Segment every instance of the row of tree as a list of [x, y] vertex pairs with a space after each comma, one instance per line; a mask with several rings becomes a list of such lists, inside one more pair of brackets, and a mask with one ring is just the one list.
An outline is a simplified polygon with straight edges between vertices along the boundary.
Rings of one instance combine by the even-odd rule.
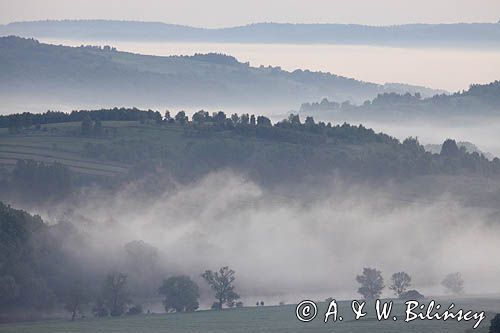
[[88, 117], [93, 120], [108, 121], [138, 121], [151, 120], [157, 122], [163, 121], [160, 112], [151, 110], [140, 110], [136, 108], [115, 108], [110, 109], [104, 109], [87, 111], [87, 110], [72, 111], [71, 113], [67, 113], [59, 111], [48, 111], [44, 113], [34, 113], [28, 112], [5, 115], [0, 115], [0, 128], [11, 128], [16, 129], [25, 128], [38, 125], [57, 123], [76, 122], [80, 122]]
[[[93, 314], [99, 317], [129, 315], [138, 314], [143, 312], [142, 306], [132, 304], [127, 282], [127, 275], [117, 272], [113, 272], [107, 275], [97, 296], [92, 309]], [[157, 292], [164, 297], [163, 302], [166, 312], [192, 312], [198, 309], [200, 294], [199, 286], [188, 276], [184, 275], [170, 277], [163, 281]], [[235, 291], [235, 271], [226, 266], [216, 271], [207, 270], [201, 275], [213, 291], [216, 300], [211, 307], [215, 310], [222, 310], [223, 306], [232, 307], [243, 307], [243, 302], [237, 301], [240, 297]], [[73, 321], [82, 311], [82, 307], [90, 302], [89, 291], [82, 282], [76, 282], [69, 291], [65, 303], [65, 309], [70, 312]]]
[[[362, 295], [364, 299], [369, 300], [378, 299], [385, 287], [383, 277], [381, 271], [373, 268], [364, 268], [362, 274], [357, 276], [356, 280], [360, 285], [358, 293]], [[412, 279], [408, 273], [402, 271], [395, 273], [391, 276], [391, 283], [388, 288], [394, 292], [394, 295], [401, 299], [413, 299], [424, 298], [417, 290], [407, 290], [411, 287]], [[442, 281], [441, 283], [447, 292], [456, 295], [463, 293], [463, 286], [464, 282], [461, 273], [449, 273]]]

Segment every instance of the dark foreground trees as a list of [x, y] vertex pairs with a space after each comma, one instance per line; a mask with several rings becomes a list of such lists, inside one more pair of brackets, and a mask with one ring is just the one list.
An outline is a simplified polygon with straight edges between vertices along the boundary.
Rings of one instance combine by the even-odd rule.
[[235, 301], [241, 297], [234, 291], [234, 287], [233, 283], [235, 279], [235, 272], [227, 266], [224, 267], [220, 268], [218, 272], [214, 272], [210, 270], [205, 271], [202, 276], [209, 285], [215, 292], [215, 297], [218, 301], [213, 304], [212, 308], [219, 310], [221, 310], [224, 305], [231, 307], [233, 306]]
[[366, 300], [373, 300], [379, 298], [384, 287], [384, 283], [383, 278], [381, 272], [376, 269], [370, 268], [363, 268], [363, 274], [356, 277], [357, 282], [361, 285], [358, 291]]
[[165, 298], [163, 302], [167, 312], [175, 311], [178, 312], [191, 312], [196, 310], [199, 306], [198, 298], [200, 298], [198, 285], [187, 276], [173, 276], [163, 281], [163, 283], [158, 290], [160, 294], [164, 296]]
[[494, 318], [491, 321], [489, 332], [490, 333], [500, 333], [500, 314], [496, 314]]

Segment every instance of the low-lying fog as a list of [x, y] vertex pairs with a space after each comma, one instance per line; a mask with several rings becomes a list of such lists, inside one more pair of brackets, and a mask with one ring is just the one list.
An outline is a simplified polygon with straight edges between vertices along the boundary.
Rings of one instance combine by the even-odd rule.
[[500, 118], [496, 117], [482, 117], [478, 118], [471, 117], [458, 120], [446, 119], [438, 120], [434, 119], [410, 120], [406, 121], [402, 120], [398, 121], [377, 121], [371, 120], [352, 122], [351, 123], [356, 124], [360, 123], [369, 128], [373, 128], [377, 132], [383, 132], [402, 140], [410, 136], [417, 137], [421, 144], [442, 144], [446, 139], [451, 138], [457, 141], [464, 141], [474, 143], [483, 153], [490, 153], [495, 156], [500, 157]]
[[[228, 265], [237, 272], [236, 286], [246, 305], [262, 299], [272, 305], [280, 301], [293, 302], [303, 297], [321, 299], [332, 296], [338, 299], [357, 297], [355, 277], [365, 267], [375, 267], [382, 270], [387, 286], [392, 273], [404, 270], [413, 276], [413, 287], [426, 295], [442, 295], [444, 290], [439, 284], [446, 273], [460, 271], [464, 276], [466, 293], [471, 294], [499, 293], [498, 280], [500, 269], [495, 258], [500, 250], [498, 238], [499, 226], [485, 223], [488, 211], [463, 207], [454, 200], [451, 194], [444, 194], [436, 200], [405, 200], [390, 193], [389, 187], [380, 188], [346, 183], [341, 180], [333, 180], [326, 191], [315, 192], [315, 188], [289, 196], [272, 193], [239, 175], [226, 171], [211, 174], [191, 185], [179, 186], [154, 197], [137, 188], [138, 184], [131, 184], [117, 196], [104, 196], [98, 192], [89, 192], [80, 202], [54, 207], [42, 214], [48, 221], [70, 220], [89, 235], [94, 249], [69, 248], [87, 261], [90, 270], [95, 266], [114, 268], [119, 267], [124, 245], [130, 241], [141, 240], [159, 249], [159, 263], [165, 275], [188, 274], [206, 289], [199, 275], [205, 270]], [[209, 293], [204, 293], [203, 306], [211, 305]], [[392, 296], [387, 288], [383, 295]], [[141, 269], [135, 266], [132, 275]], [[144, 282], [155, 287], [153, 281]]]

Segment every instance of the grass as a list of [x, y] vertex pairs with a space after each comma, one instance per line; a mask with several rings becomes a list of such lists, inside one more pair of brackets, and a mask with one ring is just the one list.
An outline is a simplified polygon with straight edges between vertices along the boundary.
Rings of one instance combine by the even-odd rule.
[[[15, 163], [17, 159], [32, 159], [36, 161], [44, 162], [48, 163], [57, 162], [64, 164], [74, 171], [84, 174], [112, 176], [122, 174], [127, 172], [130, 166], [126, 163], [101, 159], [90, 158], [84, 156], [84, 148], [86, 144], [108, 144], [117, 137], [83, 137], [78, 135], [80, 126], [80, 123], [60, 123], [58, 124], [50, 124], [44, 125], [42, 130], [26, 129], [17, 134], [9, 134], [5, 131], [0, 132], [0, 166], [10, 167]], [[112, 121], [103, 123], [104, 127], [114, 131], [125, 138], [142, 126], [135, 122]], [[147, 128], [143, 124], [142, 127]]]
[[[156, 314], [114, 318], [95, 319], [91, 318], [79, 320], [75, 322], [64, 320], [10, 324], [0, 325], [0, 333], [86, 333], [105, 332], [128, 333], [154, 333], [158, 332], [179, 333], [208, 333], [223, 332], [240, 333], [267, 332], [271, 333], [308, 332], [338, 332], [342, 333], [373, 332], [389, 333], [394, 332], [487, 332], [489, 323], [494, 313], [500, 310], [500, 300], [486, 299], [470, 299], [457, 302], [457, 308], [480, 310], [490, 310], [480, 328], [471, 331], [474, 322], [438, 321], [416, 321], [404, 324], [404, 304], [396, 303], [393, 313], [398, 317], [398, 321], [389, 320], [380, 322], [376, 320], [372, 305], [367, 305], [368, 316], [357, 321], [353, 318], [349, 302], [339, 302], [339, 313], [344, 317], [343, 321], [324, 323], [322, 317], [327, 307], [325, 303], [319, 304], [319, 313], [315, 320], [309, 323], [299, 322], [295, 317], [295, 305], [262, 307], [252, 307], [237, 309], [225, 310], [221, 312], [211, 311], [202, 311], [186, 314]], [[441, 301], [443, 307], [449, 303]]]

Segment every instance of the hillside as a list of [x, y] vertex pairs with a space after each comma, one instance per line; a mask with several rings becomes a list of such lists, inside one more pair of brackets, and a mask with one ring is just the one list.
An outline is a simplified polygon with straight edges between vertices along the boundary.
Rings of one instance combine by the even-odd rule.
[[[428, 153], [414, 138], [401, 142], [389, 136], [361, 126], [317, 123], [310, 117], [303, 122], [295, 115], [273, 125], [268, 118], [234, 114], [229, 117], [222, 112], [211, 114], [204, 111], [198, 112], [189, 120], [183, 112], [163, 117], [158, 113], [126, 109], [113, 109], [88, 112], [29, 114], [0, 116], [0, 125], [9, 127], [0, 129], [0, 178], [4, 181], [3, 197], [16, 198], [49, 199], [36, 194], [50, 192], [54, 199], [65, 196], [74, 189], [99, 181], [100, 186], [109, 187], [134, 179], [154, 177], [153, 188], [172, 181], [190, 183], [212, 172], [230, 169], [242, 174], [265, 187], [297, 185], [305, 181], [317, 182], [337, 174], [344, 178], [373, 183], [391, 181], [410, 181], [419, 177], [436, 176], [455, 176], [462, 181], [470, 177], [477, 177], [476, 184], [481, 184], [483, 180], [490, 182], [500, 177], [500, 162], [497, 158], [490, 161], [476, 152], [469, 153], [451, 140], [445, 142], [439, 154]], [[25, 179], [30, 179], [27, 187]], [[72, 172], [69, 176], [66, 167]]]
[[350, 44], [438, 46], [465, 46], [500, 47], [500, 24], [493, 23], [455, 24], [413, 24], [390, 26], [368, 26], [352, 24], [298, 24], [260, 23], [243, 26], [213, 29], [198, 28], [154, 22], [95, 20], [72, 20], [54, 21], [16, 22], [0, 26], [0, 35], [16, 35], [26, 37], [44, 38], [133, 40], [197, 42], [275, 43], [298, 43], [313, 44], [317, 43], [338, 44]]
[[[203, 309], [209, 308], [212, 299], [199, 275], [225, 252], [252, 259], [260, 251], [268, 251], [277, 241], [273, 238], [263, 244], [264, 235], [286, 231], [304, 240], [298, 244], [332, 243], [332, 236], [349, 243], [363, 231], [386, 235], [367, 246], [371, 251], [395, 238], [391, 234], [397, 224], [414, 233], [414, 226], [428, 225], [442, 239], [433, 215], [445, 210], [459, 210], [459, 220], [450, 219], [456, 230], [475, 227], [461, 209], [480, 212], [485, 222], [499, 223], [500, 159], [488, 160], [477, 152], [469, 153], [451, 140], [445, 140], [438, 155], [428, 152], [414, 139], [398, 140], [362, 126], [317, 122], [309, 117], [302, 121], [296, 114], [274, 124], [264, 116], [198, 112], [189, 118], [183, 111], [173, 115], [135, 109], [115, 108], [89, 111], [29, 113], [0, 116], [0, 238], [9, 240], [0, 244], [0, 280], [4, 297], [0, 298], [0, 321], [39, 319], [44, 315], [63, 316], [62, 306], [78, 295], [86, 317], [73, 323], [53, 321], [50, 328], [77, 332], [104, 324], [90, 315], [109, 316], [95, 310], [101, 294], [106, 295], [105, 283], [115, 270], [129, 276], [130, 298], [124, 310], [137, 303], [144, 306], [143, 311], [163, 311], [157, 291], [166, 274], [189, 274], [198, 279], [204, 300]], [[238, 287], [246, 306], [269, 295], [266, 300], [295, 302], [296, 297], [273, 286], [271, 291], [264, 286], [272, 280], [262, 280], [261, 287], [255, 288], [255, 278], [238, 267]], [[102, 319], [115, 326], [132, 322], [155, 331], [161, 328], [176, 331], [184, 323], [149, 314], [142, 316], [131, 316]], [[222, 311], [202, 311], [194, 313], [220, 328], [216, 315], [237, 318], [243, 323], [260, 309], [235, 308]], [[319, 226], [316, 214], [319, 204], [341, 214], [325, 217], [325, 228]], [[45, 332], [43, 323], [21, 324], [27, 332]], [[426, 209], [431, 211], [408, 222], [398, 217]], [[424, 235], [415, 243], [405, 238], [411, 249], [428, 242], [429, 236]], [[44, 219], [10, 207], [1, 202], [42, 214]], [[11, 332], [21, 326], [1, 324], [0, 331]], [[434, 321], [427, 326], [428, 331], [444, 331]], [[360, 226], [353, 236], [341, 226]], [[292, 242], [287, 237], [279, 248], [289, 249]], [[353, 210], [359, 221], [345, 215], [345, 209]], [[368, 213], [356, 214], [355, 209], [366, 205]], [[352, 320], [345, 320], [345, 331], [352, 331]], [[245, 216], [259, 211], [254, 220], [246, 220]], [[273, 329], [273, 324], [259, 322], [258, 326]], [[443, 224], [445, 234], [450, 235], [450, 224]], [[300, 332], [302, 328], [293, 324], [289, 330]], [[300, 290], [304, 278], [299, 275], [300, 284], [292, 290]], [[250, 226], [259, 233], [249, 237]], [[401, 256], [400, 252], [383, 252], [387, 255]], [[275, 315], [286, 315], [280, 306]], [[378, 219], [372, 216], [387, 213]], [[246, 272], [257, 271], [251, 266]], [[187, 314], [192, 321], [200, 320]]]
[[425, 95], [430, 90], [423, 88], [393, 85], [385, 86], [360, 81], [327, 73], [298, 70], [291, 72], [271, 67], [255, 68], [237, 61], [234, 57], [216, 54], [165, 57], [140, 55], [117, 51], [110, 47], [70, 47], [42, 44], [34, 40], [15, 37], [0, 38], [0, 100], [2, 109], [7, 110], [11, 107], [24, 112], [31, 105], [47, 105], [58, 108], [62, 105], [72, 105], [85, 107], [89, 105], [145, 105], [149, 106], [168, 105], [192, 105], [219, 106], [230, 105], [244, 107], [274, 106], [278, 105], [291, 107], [305, 100], [316, 99], [326, 96], [336, 99], [348, 99], [359, 102], [385, 92], [420, 92]]
[[462, 117], [467, 116], [473, 117], [482, 116], [495, 116], [500, 114], [500, 81], [496, 81], [491, 83], [482, 85], [478, 84], [471, 85], [468, 90], [447, 95], [442, 94], [431, 97], [425, 98], [418, 94], [413, 95], [408, 93], [404, 94], [390, 93], [380, 94], [372, 100], [368, 100], [360, 105], [356, 105], [346, 102], [330, 101], [324, 98], [321, 102], [303, 103], [300, 108], [300, 112], [306, 114], [314, 114], [318, 116], [327, 114], [339, 117], [353, 117], [363, 119], [391, 118], [392, 119], [414, 117], [431, 117], [458, 116]]

